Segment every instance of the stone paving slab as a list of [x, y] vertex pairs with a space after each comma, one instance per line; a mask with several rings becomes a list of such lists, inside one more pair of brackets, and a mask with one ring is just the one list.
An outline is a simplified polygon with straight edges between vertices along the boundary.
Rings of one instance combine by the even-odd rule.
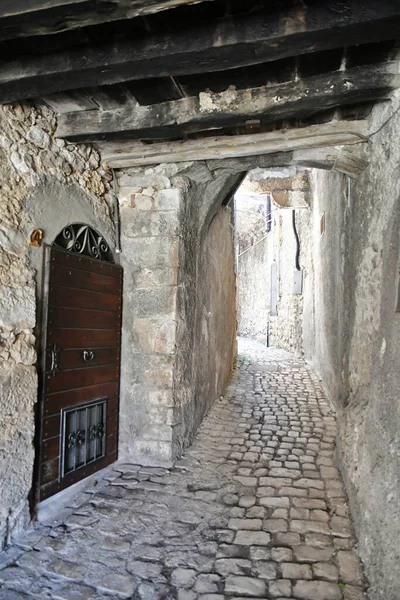
[[362, 568], [355, 552], [355, 539], [342, 482], [334, 458], [336, 428], [335, 417], [325, 399], [318, 379], [304, 361], [284, 351], [269, 349], [256, 342], [240, 339], [238, 367], [225, 398], [218, 400], [201, 427], [193, 444], [172, 470], [118, 463], [102, 472], [96, 485], [76, 495], [56, 522], [40, 524], [0, 556], [0, 600], [98, 600], [102, 599], [173, 600], [277, 599], [324, 600], [364, 600]]

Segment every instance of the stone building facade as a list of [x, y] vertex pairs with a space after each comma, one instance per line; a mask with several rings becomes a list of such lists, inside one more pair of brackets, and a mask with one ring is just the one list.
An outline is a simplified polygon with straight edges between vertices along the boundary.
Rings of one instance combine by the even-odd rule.
[[[100, 155], [91, 146], [67, 144], [54, 138], [55, 116], [49, 109], [16, 104], [0, 108], [0, 214], [0, 330], [0, 471], [0, 535], [4, 547], [31, 519], [38, 391], [38, 356], [41, 350], [43, 257], [43, 244], [50, 244], [68, 223], [83, 222], [100, 232], [115, 251], [114, 198], [119, 195], [122, 254], [114, 256], [124, 269], [119, 457], [155, 465], [170, 465], [190, 441], [206, 412], [224, 389], [230, 375], [235, 354], [235, 287], [232, 215], [228, 203], [251, 164], [238, 161], [199, 161], [120, 170], [115, 176], [101, 166]], [[374, 107], [369, 123], [371, 134], [362, 151], [365, 168], [355, 180], [342, 173], [313, 169], [308, 173], [310, 191], [304, 187], [285, 202], [271, 194], [280, 207], [275, 232], [281, 232], [274, 248], [281, 253], [280, 293], [275, 324], [271, 321], [271, 343], [301, 351], [317, 367], [328, 396], [339, 412], [338, 451], [358, 533], [360, 554], [364, 561], [373, 599], [395, 597], [400, 525], [397, 497], [399, 488], [399, 295], [399, 154], [397, 141], [400, 125], [398, 92], [388, 105]], [[304, 287], [289, 317], [287, 306], [293, 307], [292, 283], [295, 247], [289, 208], [297, 211]], [[42, 246], [30, 245], [31, 235], [37, 228], [43, 231]]]
[[29, 522], [29, 499], [31, 494], [35, 456], [34, 446], [35, 422], [38, 394], [38, 377], [37, 362], [40, 344], [42, 249], [30, 245], [30, 236], [35, 228], [43, 229], [43, 243], [51, 244], [65, 225], [72, 222], [83, 221], [96, 228], [112, 243], [114, 239], [111, 211], [110, 174], [101, 169], [99, 155], [92, 147], [67, 145], [61, 140], [55, 140], [54, 134], [56, 123], [54, 115], [48, 108], [35, 109], [26, 105], [16, 104], [1, 107], [0, 112], [0, 319], [1, 334], [0, 357], [0, 427], [1, 433], [0, 468], [1, 477], [0, 506], [0, 537], [3, 544], [7, 542], [11, 534]]
[[[400, 129], [399, 96], [397, 92], [388, 106], [375, 108], [370, 116], [372, 137], [363, 150], [367, 168], [356, 178], [350, 179], [346, 175], [315, 170], [310, 175], [313, 203], [311, 218], [311, 253], [313, 285], [304, 300], [304, 343], [307, 357], [316, 366], [329, 398], [337, 408], [339, 430], [338, 449], [359, 541], [359, 550], [370, 579], [370, 598], [395, 598], [399, 592], [396, 576], [399, 554], [400, 514], [398, 509], [400, 482], [399, 478], [400, 384], [400, 356], [399, 339], [400, 315], [398, 311], [399, 283], [400, 155], [397, 141]], [[321, 216], [325, 219], [325, 232], [321, 235]]]
[[[1, 451], [0, 534], [3, 546], [29, 523], [35, 504], [35, 446], [38, 434], [38, 400], [43, 321], [43, 251], [67, 225], [78, 222], [90, 225], [106, 239], [124, 270], [119, 450], [119, 458], [155, 465], [170, 465], [188, 443], [213, 402], [222, 393], [230, 375], [236, 350], [235, 331], [236, 318], [232, 215], [222, 204], [238, 181], [238, 174], [231, 170], [210, 171], [203, 162], [120, 171], [116, 182], [111, 172], [102, 168], [99, 153], [90, 146], [75, 146], [53, 138], [57, 119], [50, 109], [16, 104], [2, 107], [0, 114], [0, 173], [1, 183], [0, 268], [1, 340], [0, 355]], [[121, 226], [121, 254], [116, 254], [115, 213], [115, 196], [118, 192]], [[39, 247], [31, 244], [31, 234], [40, 228], [43, 238]], [[209, 285], [209, 280], [222, 282], [223, 286]]]
[[[268, 341], [269, 345], [303, 353], [303, 291], [310, 281], [309, 240], [310, 199], [308, 175], [305, 171], [283, 169], [279, 171], [256, 169], [250, 173], [235, 195], [236, 207], [238, 282], [238, 333], [242, 335]], [[297, 266], [300, 268], [300, 287], [295, 288]], [[293, 227], [293, 213], [295, 213], [296, 229], [299, 239], [298, 247]], [[268, 216], [266, 217], [266, 204], [268, 202]]]

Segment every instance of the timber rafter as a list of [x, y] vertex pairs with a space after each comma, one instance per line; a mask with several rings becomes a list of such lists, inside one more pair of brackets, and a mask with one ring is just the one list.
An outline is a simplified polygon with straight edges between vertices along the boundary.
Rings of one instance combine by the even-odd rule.
[[400, 85], [397, 62], [388, 64], [354, 68], [344, 72], [340, 71], [326, 75], [320, 75], [297, 81], [271, 86], [241, 90], [228, 89], [224, 92], [216, 94], [209, 92], [201, 93], [199, 97], [186, 98], [145, 107], [127, 107], [120, 109], [99, 111], [93, 110], [65, 114], [60, 116], [57, 135], [72, 141], [89, 141], [109, 139], [163, 139], [180, 136], [187, 133], [226, 126], [236, 126], [245, 124], [248, 120], [257, 119], [265, 123], [303, 116], [307, 116], [326, 108], [381, 98], [388, 94], [392, 88]]
[[[278, 11], [261, 10], [200, 24], [192, 23], [188, 26], [178, 27], [171, 33], [153, 33], [136, 39], [116, 41], [107, 44], [72, 47], [64, 51], [50, 51], [27, 55], [0, 64], [0, 102], [9, 102], [74, 89], [152, 78], [187, 75], [220, 71], [253, 65], [308, 53], [376, 41], [389, 40], [398, 36], [400, 28], [400, 3], [389, 0], [349, 0], [344, 4], [342, 0], [326, 0], [319, 2], [304, 0], [300, 7]], [[118, 5], [144, 5], [148, 2], [120, 2], [113, 0]], [[79, 0], [69, 0], [72, 5], [79, 5]], [[148, 5], [159, 5], [163, 2], [149, 2]], [[5, 28], [0, 17], [0, 32]]]
[[182, 6], [194, 4], [200, 1], [213, 1], [210, 0], [88, 0], [2, 0], [0, 7], [0, 40], [52, 34], [111, 22], [143, 16]]
[[231, 158], [257, 156], [280, 153], [285, 157], [285, 153], [303, 149], [326, 147], [350, 144], [365, 143], [367, 139], [367, 123], [363, 121], [343, 121], [287, 130], [281, 130], [260, 134], [202, 138], [195, 140], [157, 144], [127, 143], [102, 143], [99, 147], [105, 166], [115, 168], [133, 167], [172, 162], [184, 162], [196, 160], [222, 160]]

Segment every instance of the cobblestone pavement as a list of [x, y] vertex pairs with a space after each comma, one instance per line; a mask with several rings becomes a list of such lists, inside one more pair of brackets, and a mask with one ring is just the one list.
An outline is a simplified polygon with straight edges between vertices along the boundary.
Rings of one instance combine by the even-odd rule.
[[362, 600], [361, 571], [353, 546], [355, 542], [342, 483], [334, 465], [335, 419], [323, 395], [318, 379], [304, 362], [283, 351], [267, 349], [259, 343], [241, 340], [238, 370], [225, 398], [218, 400], [199, 432], [195, 441], [174, 469], [144, 468], [131, 464], [117, 464], [105, 471], [97, 485], [77, 494], [55, 523], [39, 525], [1, 556], [0, 600], [18, 600], [28, 598], [60, 600], [98, 600], [106, 598], [128, 598], [144, 600], [220, 600], [243, 597], [315, 600]]

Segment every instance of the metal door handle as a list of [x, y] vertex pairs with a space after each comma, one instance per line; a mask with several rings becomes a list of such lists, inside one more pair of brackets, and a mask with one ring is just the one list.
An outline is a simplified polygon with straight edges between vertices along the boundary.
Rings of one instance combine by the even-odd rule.
[[95, 358], [95, 354], [93, 351], [85, 350], [83, 352], [83, 357], [84, 361], [90, 361], [94, 359]]
[[50, 370], [52, 377], [56, 377], [56, 373], [59, 369], [58, 364], [58, 357], [60, 349], [54, 344], [50, 351], [51, 353], [51, 363]]

